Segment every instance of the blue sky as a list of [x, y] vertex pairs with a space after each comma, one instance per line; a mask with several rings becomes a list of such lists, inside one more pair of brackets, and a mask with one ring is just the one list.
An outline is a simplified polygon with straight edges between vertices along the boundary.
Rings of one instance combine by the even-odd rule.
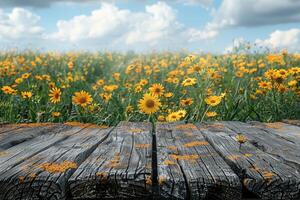
[[158, 1], [118, 0], [114, 1], [92, 0], [81, 1], [77, 0], [21, 0], [0, 0], [0, 49], [7, 49], [15, 47], [20, 49], [31, 48], [50, 50], [111, 50], [122, 51], [133, 50], [137, 51], [172, 50], [177, 51], [183, 49], [194, 51], [220, 53], [231, 51], [234, 46], [238, 47], [241, 43], [248, 42], [275, 50], [279, 50], [285, 48], [293, 52], [299, 52], [300, 48], [300, 1], [290, 0], [193, 0], [172, 0]]

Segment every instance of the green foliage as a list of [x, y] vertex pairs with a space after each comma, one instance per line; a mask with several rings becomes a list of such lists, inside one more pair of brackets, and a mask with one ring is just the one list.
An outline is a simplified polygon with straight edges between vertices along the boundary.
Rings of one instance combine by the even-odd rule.
[[[137, 106], [140, 100], [153, 84], [160, 84], [164, 89], [164, 94], [159, 96], [162, 105], [159, 111], [154, 114], [151, 119], [164, 121], [170, 113], [184, 109], [187, 113], [182, 119], [193, 122], [204, 120], [238, 120], [242, 121], [255, 120], [269, 122], [284, 119], [299, 119], [300, 113], [299, 97], [300, 93], [299, 83], [300, 75], [300, 56], [296, 54], [242, 54], [214, 56], [210, 55], [187, 55], [183, 53], [155, 53], [144, 55], [130, 53], [126, 54], [112, 53], [89, 53], [81, 52], [63, 54], [30, 52], [1, 52], [0, 57], [0, 122], [57, 122], [76, 121], [110, 125], [117, 124], [120, 120], [141, 121], [150, 119]], [[86, 91], [93, 100], [86, 106], [76, 105], [71, 99], [77, 91]], [[61, 92], [60, 101], [56, 103], [51, 102], [49, 94], [52, 87], [60, 88]], [[218, 105], [214, 106], [209, 105], [205, 100], [208, 96], [215, 96], [222, 99]], [[188, 78], [196, 79], [196, 83], [185, 87], [182, 83]], [[186, 107], [180, 101], [189, 98], [194, 102]], [[25, 91], [31, 92], [33, 97], [25, 98], [21, 95]], [[11, 88], [10, 92], [4, 91], [7, 86]], [[166, 93], [172, 93], [172, 97], [167, 97]], [[209, 116], [213, 111], [217, 116]], [[60, 116], [54, 116], [56, 111]], [[264, 81], [268, 86], [263, 86]]]

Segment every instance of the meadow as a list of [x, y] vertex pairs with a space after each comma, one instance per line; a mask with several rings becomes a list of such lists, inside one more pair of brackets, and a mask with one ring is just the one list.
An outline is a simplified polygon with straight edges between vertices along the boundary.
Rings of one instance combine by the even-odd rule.
[[185, 120], [190, 122], [228, 120], [234, 120], [245, 121], [254, 120], [266, 122], [278, 121], [282, 119], [300, 119], [300, 107], [299, 103], [300, 93], [300, 54], [290, 54], [284, 51], [280, 53], [242, 54], [215, 55], [207, 54], [200, 55], [183, 53], [158, 53], [144, 54], [126, 53], [122, 54], [106, 52], [92, 53], [79, 52], [59, 53], [50, 52], [44, 53], [26, 51], [22, 52], [0, 52], [0, 123], [47, 122], [78, 122], [113, 125], [122, 120], [129, 121], [174, 121]]

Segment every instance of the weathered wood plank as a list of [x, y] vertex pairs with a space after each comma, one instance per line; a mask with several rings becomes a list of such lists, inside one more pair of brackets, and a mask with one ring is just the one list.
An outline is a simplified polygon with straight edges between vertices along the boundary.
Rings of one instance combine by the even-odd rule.
[[16, 145], [34, 138], [41, 135], [49, 133], [50, 134], [53, 132], [58, 132], [66, 128], [66, 126], [58, 124], [49, 124], [45, 123], [47, 124], [40, 124], [40, 126], [34, 127], [30, 126], [32, 125], [25, 126], [21, 124], [19, 128], [4, 132], [5, 133], [0, 134], [0, 151], [3, 151]]
[[37, 137], [33, 139], [19, 144], [3, 151], [1, 151], [0, 156], [0, 174], [4, 173], [5, 172], [15, 166], [30, 158], [36, 154], [46, 149], [56, 143], [65, 139], [71, 135], [82, 129], [83, 128], [77, 127], [75, 127], [71, 129], [69, 129], [70, 127], [59, 125], [60, 126], [66, 128], [61, 130], [58, 126], [56, 130], [56, 131], [51, 132], [51, 134], [45, 134]]
[[241, 185], [238, 177], [205, 139], [202, 134], [194, 124], [182, 124], [178, 123], [174, 124], [159, 123], [156, 128], [157, 146], [158, 169], [160, 193], [162, 198], [187, 199], [241, 199]]
[[293, 125], [288, 124], [280, 122], [268, 123], [254, 122], [250, 122], [248, 123], [271, 134], [273, 134], [277, 135], [280, 139], [289, 141], [291, 143], [298, 144], [299, 148], [300, 146], [300, 127]]
[[264, 130], [256, 126], [250, 124], [239, 122], [224, 122], [225, 126], [235, 132], [240, 132], [244, 134], [248, 137], [250, 142], [265, 152], [274, 156], [275, 156], [290, 165], [292, 165], [300, 169], [300, 147], [299, 143], [289, 140], [283, 139], [282, 137], [278, 137], [278, 135], [273, 133], [269, 131]]
[[98, 147], [75, 172], [69, 180], [71, 194], [73, 199], [80, 199], [125, 198], [150, 198], [152, 194], [151, 187], [151, 171], [152, 127], [150, 123], [141, 123], [121, 122], [113, 131], [105, 142], [101, 143]]
[[4, 124], [0, 124], [0, 134], [13, 131], [24, 128], [32, 128], [36, 127], [36, 128], [44, 126], [55, 126], [58, 124], [54, 123], [26, 123], [10, 124], [6, 123]]
[[1, 125], [0, 128], [0, 134], [15, 130], [22, 128], [22, 126], [7, 124], [3, 124], [5, 125]]
[[63, 134], [58, 134], [59, 136], [64, 135], [69, 135], [65, 140], [55, 143], [51, 146], [28, 159], [18, 163], [8, 170], [2, 172], [0, 176], [0, 187], [2, 191], [0, 194], [0, 200], [25, 199], [60, 199], [65, 199], [67, 188], [67, 180], [75, 170], [97, 146], [99, 144], [107, 137], [111, 129], [104, 129], [84, 127], [73, 127], [72, 129]]
[[247, 124], [236, 122], [215, 122], [217, 123], [201, 124], [198, 127], [205, 136], [219, 153], [239, 176], [243, 182], [243, 186], [248, 190], [263, 199], [271, 199], [269, 200], [278, 199], [296, 199], [299, 197], [300, 181], [300, 175], [298, 170], [286, 164], [281, 160], [263, 151], [255, 146], [250, 142], [244, 143], [240, 148], [236, 138], [237, 134], [241, 133], [247, 136], [247, 137], [258, 132], [252, 128], [256, 128]]
[[300, 126], [300, 120], [282, 120], [282, 122], [293, 125]]

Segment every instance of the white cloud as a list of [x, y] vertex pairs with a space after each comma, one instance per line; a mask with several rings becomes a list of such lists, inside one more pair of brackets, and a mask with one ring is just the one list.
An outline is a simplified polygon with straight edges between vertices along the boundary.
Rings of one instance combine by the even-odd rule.
[[297, 28], [283, 31], [281, 30], [277, 30], [270, 34], [269, 38], [265, 39], [266, 40], [258, 39], [254, 42], [259, 46], [266, 47], [273, 49], [279, 50], [285, 48], [292, 51], [299, 51], [300, 49], [300, 29], [295, 29]]
[[104, 3], [101, 8], [92, 12], [89, 16], [85, 15], [75, 16], [70, 21], [62, 20], [58, 21], [57, 24], [58, 32], [54, 33], [51, 38], [57, 39], [65, 41], [70, 40], [68, 41], [76, 42], [83, 39], [103, 38], [112, 34], [116, 35], [120, 35], [122, 33], [122, 29], [125, 28], [126, 21], [129, 20], [130, 14], [130, 10], [120, 10], [112, 4], [108, 4]]
[[285, 30], [277, 30], [271, 33], [268, 38], [264, 39], [257, 39], [253, 42], [248, 42], [242, 37], [234, 39], [233, 43], [232, 44], [225, 48], [224, 53], [228, 53], [235, 52], [237, 49], [239, 52], [248, 51], [264, 51], [268, 49], [272, 51], [279, 51], [283, 49], [287, 49], [291, 52], [295, 52], [300, 51], [300, 29], [294, 28], [293, 29]]
[[193, 29], [195, 28], [191, 28], [186, 32], [189, 37], [189, 42], [192, 42], [202, 40], [206, 40], [215, 38], [218, 34], [218, 31], [213, 29], [209, 29], [207, 28], [203, 30]]
[[176, 11], [165, 2], [158, 2], [152, 5], [145, 6], [145, 11], [141, 12], [135, 12], [117, 7], [113, 4], [106, 3], [102, 3], [100, 9], [95, 10], [89, 15], [76, 16], [69, 20], [60, 20], [57, 24], [57, 32], [48, 35], [48, 39], [59, 40], [74, 43], [80, 43], [89, 44], [114, 48], [125, 47], [128, 49], [137, 49], [141, 48], [146, 49], [150, 47], [155, 49], [168, 48], [180, 48], [184, 46], [189, 42], [211, 38], [215, 36], [214, 32], [208, 32], [186, 27], [177, 21]]
[[23, 8], [14, 8], [11, 12], [7, 13], [0, 9], [0, 39], [4, 40], [17, 39], [23, 39], [35, 37], [39, 37], [42, 33], [44, 29], [40, 26], [38, 24], [40, 20], [40, 17]]
[[211, 10], [212, 20], [206, 24], [204, 30], [191, 31], [192, 35], [195, 35], [199, 38], [203, 38], [203, 39], [216, 37], [222, 30], [227, 28], [246, 27], [253, 27], [267, 25], [272, 25], [290, 23], [295, 23], [300, 22], [300, 0], [234, 0], [223, 0], [219, 8], [215, 8]]
[[186, 5], [200, 5], [206, 8], [208, 8], [212, 6], [214, 1], [215, 0], [177, 0], [177, 2], [182, 3]]
[[242, 26], [246, 27], [278, 24], [296, 22], [300, 22], [300, 1], [296, 0], [223, 0], [219, 8], [213, 12], [214, 19], [209, 25], [210, 27], [219, 28], [237, 26]]
[[133, 44], [139, 42], [150, 42], [150, 44], [155, 44], [161, 40], [166, 40], [170, 37], [174, 36], [177, 30], [179, 30], [182, 25], [176, 21], [176, 12], [170, 7], [166, 3], [158, 2], [158, 3], [150, 6], [146, 6], [146, 12], [142, 14], [137, 14], [140, 16], [135, 16], [136, 14], [133, 14], [132, 18], [136, 17], [137, 20], [132, 23], [132, 28], [128, 32], [125, 37], [127, 44]]
[[65, 49], [92, 49], [131, 50], [178, 50], [184, 47], [188, 47], [190, 43], [196, 44], [196, 42], [214, 38], [216, 33], [207, 29], [202, 30], [186, 26], [178, 21], [177, 16], [177, 11], [171, 7], [165, 2], [161, 1], [151, 5], [146, 5], [144, 11], [135, 11], [118, 8], [115, 4], [109, 3], [102, 3], [99, 9], [97, 9], [88, 14], [84, 15], [75, 16], [68, 20], [59, 20], [57, 23], [57, 30], [51, 33], [45, 30], [39, 24], [41, 17], [23, 8], [13, 8], [10, 12], [5, 12], [0, 9], [0, 43], [1, 47], [8, 46], [5, 48], [18, 47], [21, 49], [26, 48]]

